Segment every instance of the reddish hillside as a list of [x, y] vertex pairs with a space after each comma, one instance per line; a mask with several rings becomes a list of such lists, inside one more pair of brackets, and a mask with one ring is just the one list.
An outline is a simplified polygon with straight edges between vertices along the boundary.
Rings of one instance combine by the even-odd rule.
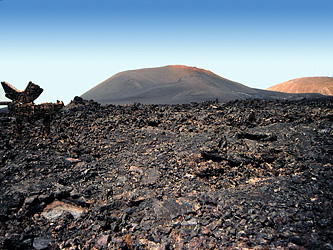
[[302, 77], [304, 78], [299, 78], [291, 80], [278, 84], [267, 89], [268, 90], [289, 93], [319, 93], [325, 95], [333, 95], [333, 78], [331, 77]]

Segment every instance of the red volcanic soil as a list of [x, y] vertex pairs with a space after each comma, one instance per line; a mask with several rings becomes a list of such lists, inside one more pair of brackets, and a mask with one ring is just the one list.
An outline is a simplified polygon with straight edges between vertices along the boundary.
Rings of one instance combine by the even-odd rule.
[[289, 93], [319, 93], [325, 95], [333, 95], [333, 78], [331, 77], [302, 77], [304, 78], [299, 78], [287, 81], [273, 86], [267, 89], [268, 90]]

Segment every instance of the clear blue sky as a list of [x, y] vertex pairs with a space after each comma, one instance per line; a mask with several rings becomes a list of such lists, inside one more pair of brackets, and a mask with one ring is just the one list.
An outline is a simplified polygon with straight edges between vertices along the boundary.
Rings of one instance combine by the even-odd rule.
[[[0, 0], [0, 80], [9, 82], [22, 91], [30, 80], [38, 84], [45, 89], [37, 102], [53, 102], [59, 99], [67, 103], [76, 95], [80, 95], [104, 80], [121, 71], [174, 64], [193, 66], [210, 70], [221, 76], [244, 84], [251, 87], [265, 89], [278, 83], [298, 77], [311, 76], [333, 76], [333, 0], [327, 0], [206, 0], [202, 1], [188, 0], [43, 0]], [[5, 99], [1, 88], [0, 100]]]

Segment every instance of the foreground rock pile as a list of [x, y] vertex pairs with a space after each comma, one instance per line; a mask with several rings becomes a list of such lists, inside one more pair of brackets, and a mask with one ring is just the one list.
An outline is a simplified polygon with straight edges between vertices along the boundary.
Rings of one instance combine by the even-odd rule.
[[151, 105], [101, 106], [94, 102], [77, 98], [56, 116], [52, 122], [50, 137], [42, 137], [39, 122], [26, 126], [18, 138], [14, 140], [13, 133], [14, 120], [5, 114], [1, 114], [0, 147], [1, 156], [0, 175], [0, 249], [221, 249], [333, 249], [332, 213], [333, 172], [332, 168], [333, 138], [333, 98], [292, 101], [269, 101], [249, 100], [224, 103], [194, 103], [187, 105]]

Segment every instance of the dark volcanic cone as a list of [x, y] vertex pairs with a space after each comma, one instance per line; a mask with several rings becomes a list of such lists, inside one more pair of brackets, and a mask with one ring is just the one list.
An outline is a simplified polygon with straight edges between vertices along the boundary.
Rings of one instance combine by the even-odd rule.
[[127, 104], [135, 102], [155, 104], [175, 104], [182, 103], [199, 102], [218, 99], [223, 102], [236, 99], [261, 98], [265, 91], [253, 89], [241, 84], [221, 77], [209, 71], [197, 68], [178, 65], [127, 71], [119, 73], [101, 83], [82, 95], [83, 99], [92, 99], [103, 104]]
[[302, 77], [304, 78], [299, 78], [287, 81], [273, 86], [267, 89], [268, 90], [289, 93], [319, 93], [325, 95], [333, 95], [333, 78], [331, 77]]

